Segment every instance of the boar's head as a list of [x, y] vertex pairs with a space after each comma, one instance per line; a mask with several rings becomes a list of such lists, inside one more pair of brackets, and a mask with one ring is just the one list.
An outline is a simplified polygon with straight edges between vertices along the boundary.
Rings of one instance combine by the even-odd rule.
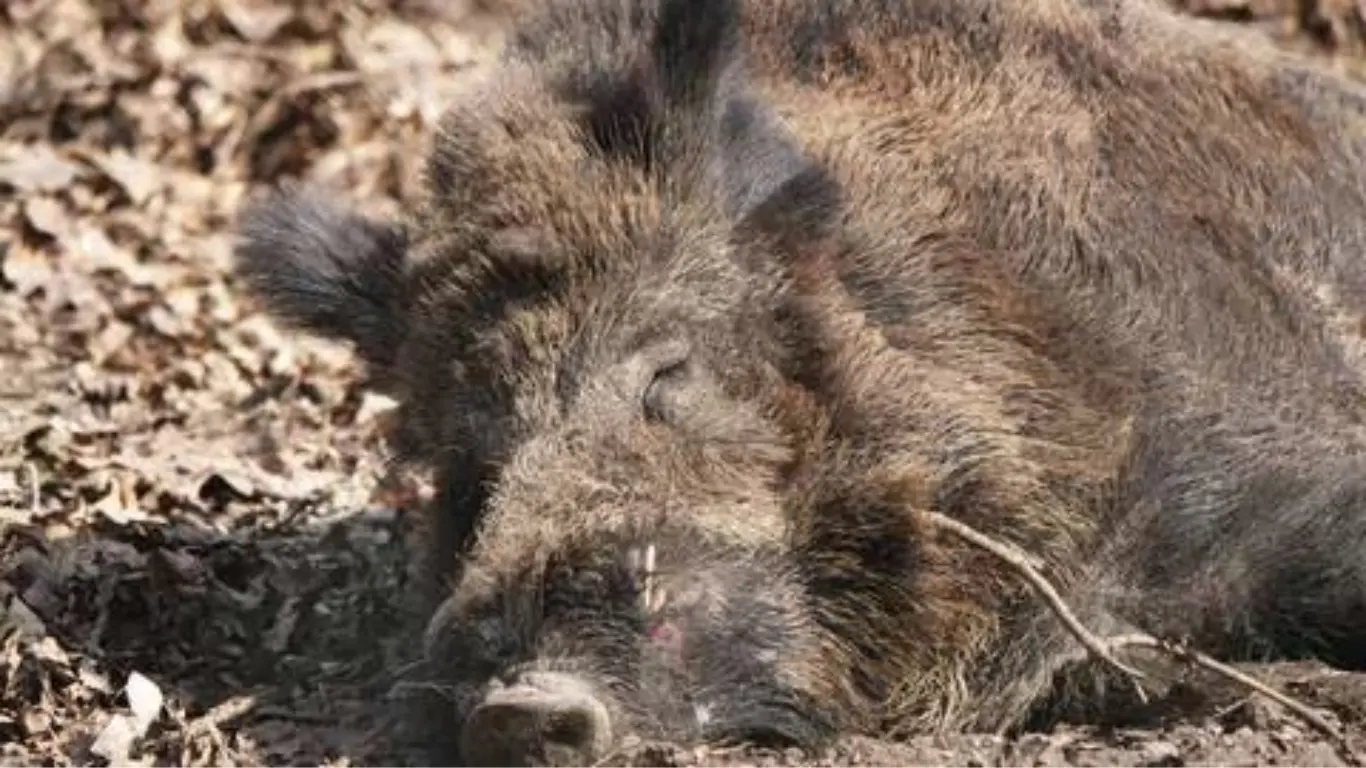
[[437, 506], [435, 516], [473, 516], [472, 536], [440, 554], [450, 578], [426, 634], [426, 650], [452, 702], [449, 721], [466, 759], [479, 764], [591, 760], [624, 734], [687, 740], [767, 740], [811, 746], [831, 732], [833, 684], [813, 672], [831, 652], [809, 607], [785, 501], [811, 411], [785, 381], [781, 300], [790, 267], [780, 255], [818, 241], [838, 202], [834, 183], [793, 145], [746, 80], [737, 3], [723, 0], [617, 3], [548, 2], [513, 35], [503, 56], [444, 118], [427, 170], [428, 198], [405, 226], [370, 221], [306, 191], [278, 195], [245, 216], [240, 271], [277, 315], [315, 333], [350, 340], [402, 408], [402, 450], [465, 487], [459, 509]]

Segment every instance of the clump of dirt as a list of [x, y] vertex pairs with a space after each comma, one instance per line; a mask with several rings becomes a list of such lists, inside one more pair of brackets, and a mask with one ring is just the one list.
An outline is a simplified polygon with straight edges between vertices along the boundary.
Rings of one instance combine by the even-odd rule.
[[[10, 0], [0, 5], [0, 430], [0, 764], [388, 764], [422, 759], [404, 751], [392, 703], [402, 700], [414, 616], [404, 601], [411, 515], [428, 490], [420, 480], [389, 472], [384, 436], [391, 404], [368, 390], [348, 351], [324, 342], [283, 334], [228, 284], [229, 224], [243, 200], [282, 178], [301, 178], [343, 189], [379, 213], [402, 205], [414, 191], [428, 135], [454, 86], [489, 54], [476, 15], [463, 4], [380, 0]], [[895, 744], [852, 739], [810, 764], [1250, 765], [1343, 763], [1335, 748], [1285, 713], [1238, 692], [1173, 716], [1122, 726], [1066, 725], [1016, 738], [965, 736]], [[1263, 26], [1293, 45], [1315, 47], [1354, 67], [1362, 59], [1362, 14], [1355, 3], [1261, 0], [1188, 0], [1191, 12]], [[1366, 684], [1353, 675], [1281, 665], [1265, 674], [1294, 673], [1286, 685], [1359, 735], [1366, 712]], [[801, 765], [803, 755], [639, 744], [614, 757], [616, 763], [683, 765]]]

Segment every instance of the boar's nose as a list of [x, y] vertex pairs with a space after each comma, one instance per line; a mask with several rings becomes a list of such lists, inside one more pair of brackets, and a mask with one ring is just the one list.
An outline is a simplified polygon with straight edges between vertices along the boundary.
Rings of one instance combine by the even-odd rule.
[[586, 684], [571, 675], [551, 672], [528, 672], [519, 677], [512, 685], [494, 690], [471, 712], [464, 724], [460, 738], [461, 756], [467, 765], [504, 766], [552, 765], [559, 766], [590, 764], [602, 756], [610, 745], [611, 725], [607, 709]]

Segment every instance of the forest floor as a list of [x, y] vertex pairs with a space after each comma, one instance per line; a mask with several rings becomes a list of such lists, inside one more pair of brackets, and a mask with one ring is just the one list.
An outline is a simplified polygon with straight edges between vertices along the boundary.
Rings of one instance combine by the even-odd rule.
[[[275, 180], [295, 176], [343, 189], [377, 212], [393, 209], [413, 193], [425, 141], [452, 85], [488, 54], [474, 27], [451, 12], [436, 18], [392, 0], [321, 0], [275, 4], [235, 0], [6, 0], [0, 14], [0, 765], [139, 764], [392, 764], [414, 759], [400, 748], [386, 719], [414, 617], [403, 609], [409, 526], [421, 483], [385, 474], [383, 432], [390, 403], [368, 392], [347, 349], [282, 333], [237, 292], [228, 277], [231, 221], [241, 201]], [[895, 744], [861, 740], [843, 742], [817, 764], [1116, 765], [1337, 765], [1344, 757], [1317, 733], [1276, 705], [1228, 691], [1158, 703], [1141, 720], [1121, 725], [1064, 725], [1014, 738], [967, 736]], [[1205, 0], [1186, 4], [1194, 12], [1252, 25], [1353, 68], [1363, 57], [1363, 18], [1355, 1]], [[1366, 742], [1366, 678], [1310, 665], [1281, 663], [1258, 670]], [[700, 751], [644, 744], [621, 761], [695, 765], [796, 764], [801, 757], [782, 753]]]

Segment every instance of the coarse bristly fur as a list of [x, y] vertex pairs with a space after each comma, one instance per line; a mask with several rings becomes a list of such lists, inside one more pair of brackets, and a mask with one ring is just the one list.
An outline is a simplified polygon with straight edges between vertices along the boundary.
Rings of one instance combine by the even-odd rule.
[[1366, 300], [1363, 92], [1335, 76], [1137, 0], [544, 0], [519, 7], [503, 53], [444, 119], [428, 165], [428, 195], [403, 225], [373, 222], [299, 191], [283, 193], [245, 215], [239, 268], [278, 316], [319, 334], [350, 340], [401, 404], [403, 454], [435, 470], [433, 611], [425, 650], [449, 699], [440, 719], [453, 731], [494, 682], [534, 668], [584, 679], [611, 714], [614, 733], [687, 741], [772, 740], [812, 747], [833, 734], [1009, 727], [1024, 716], [1077, 645], [1024, 585], [989, 556], [930, 528], [919, 513], [934, 509], [1029, 551], [1092, 627], [1180, 634], [1225, 657], [1313, 655], [1343, 666], [1366, 667], [1366, 440], [1361, 333]]

